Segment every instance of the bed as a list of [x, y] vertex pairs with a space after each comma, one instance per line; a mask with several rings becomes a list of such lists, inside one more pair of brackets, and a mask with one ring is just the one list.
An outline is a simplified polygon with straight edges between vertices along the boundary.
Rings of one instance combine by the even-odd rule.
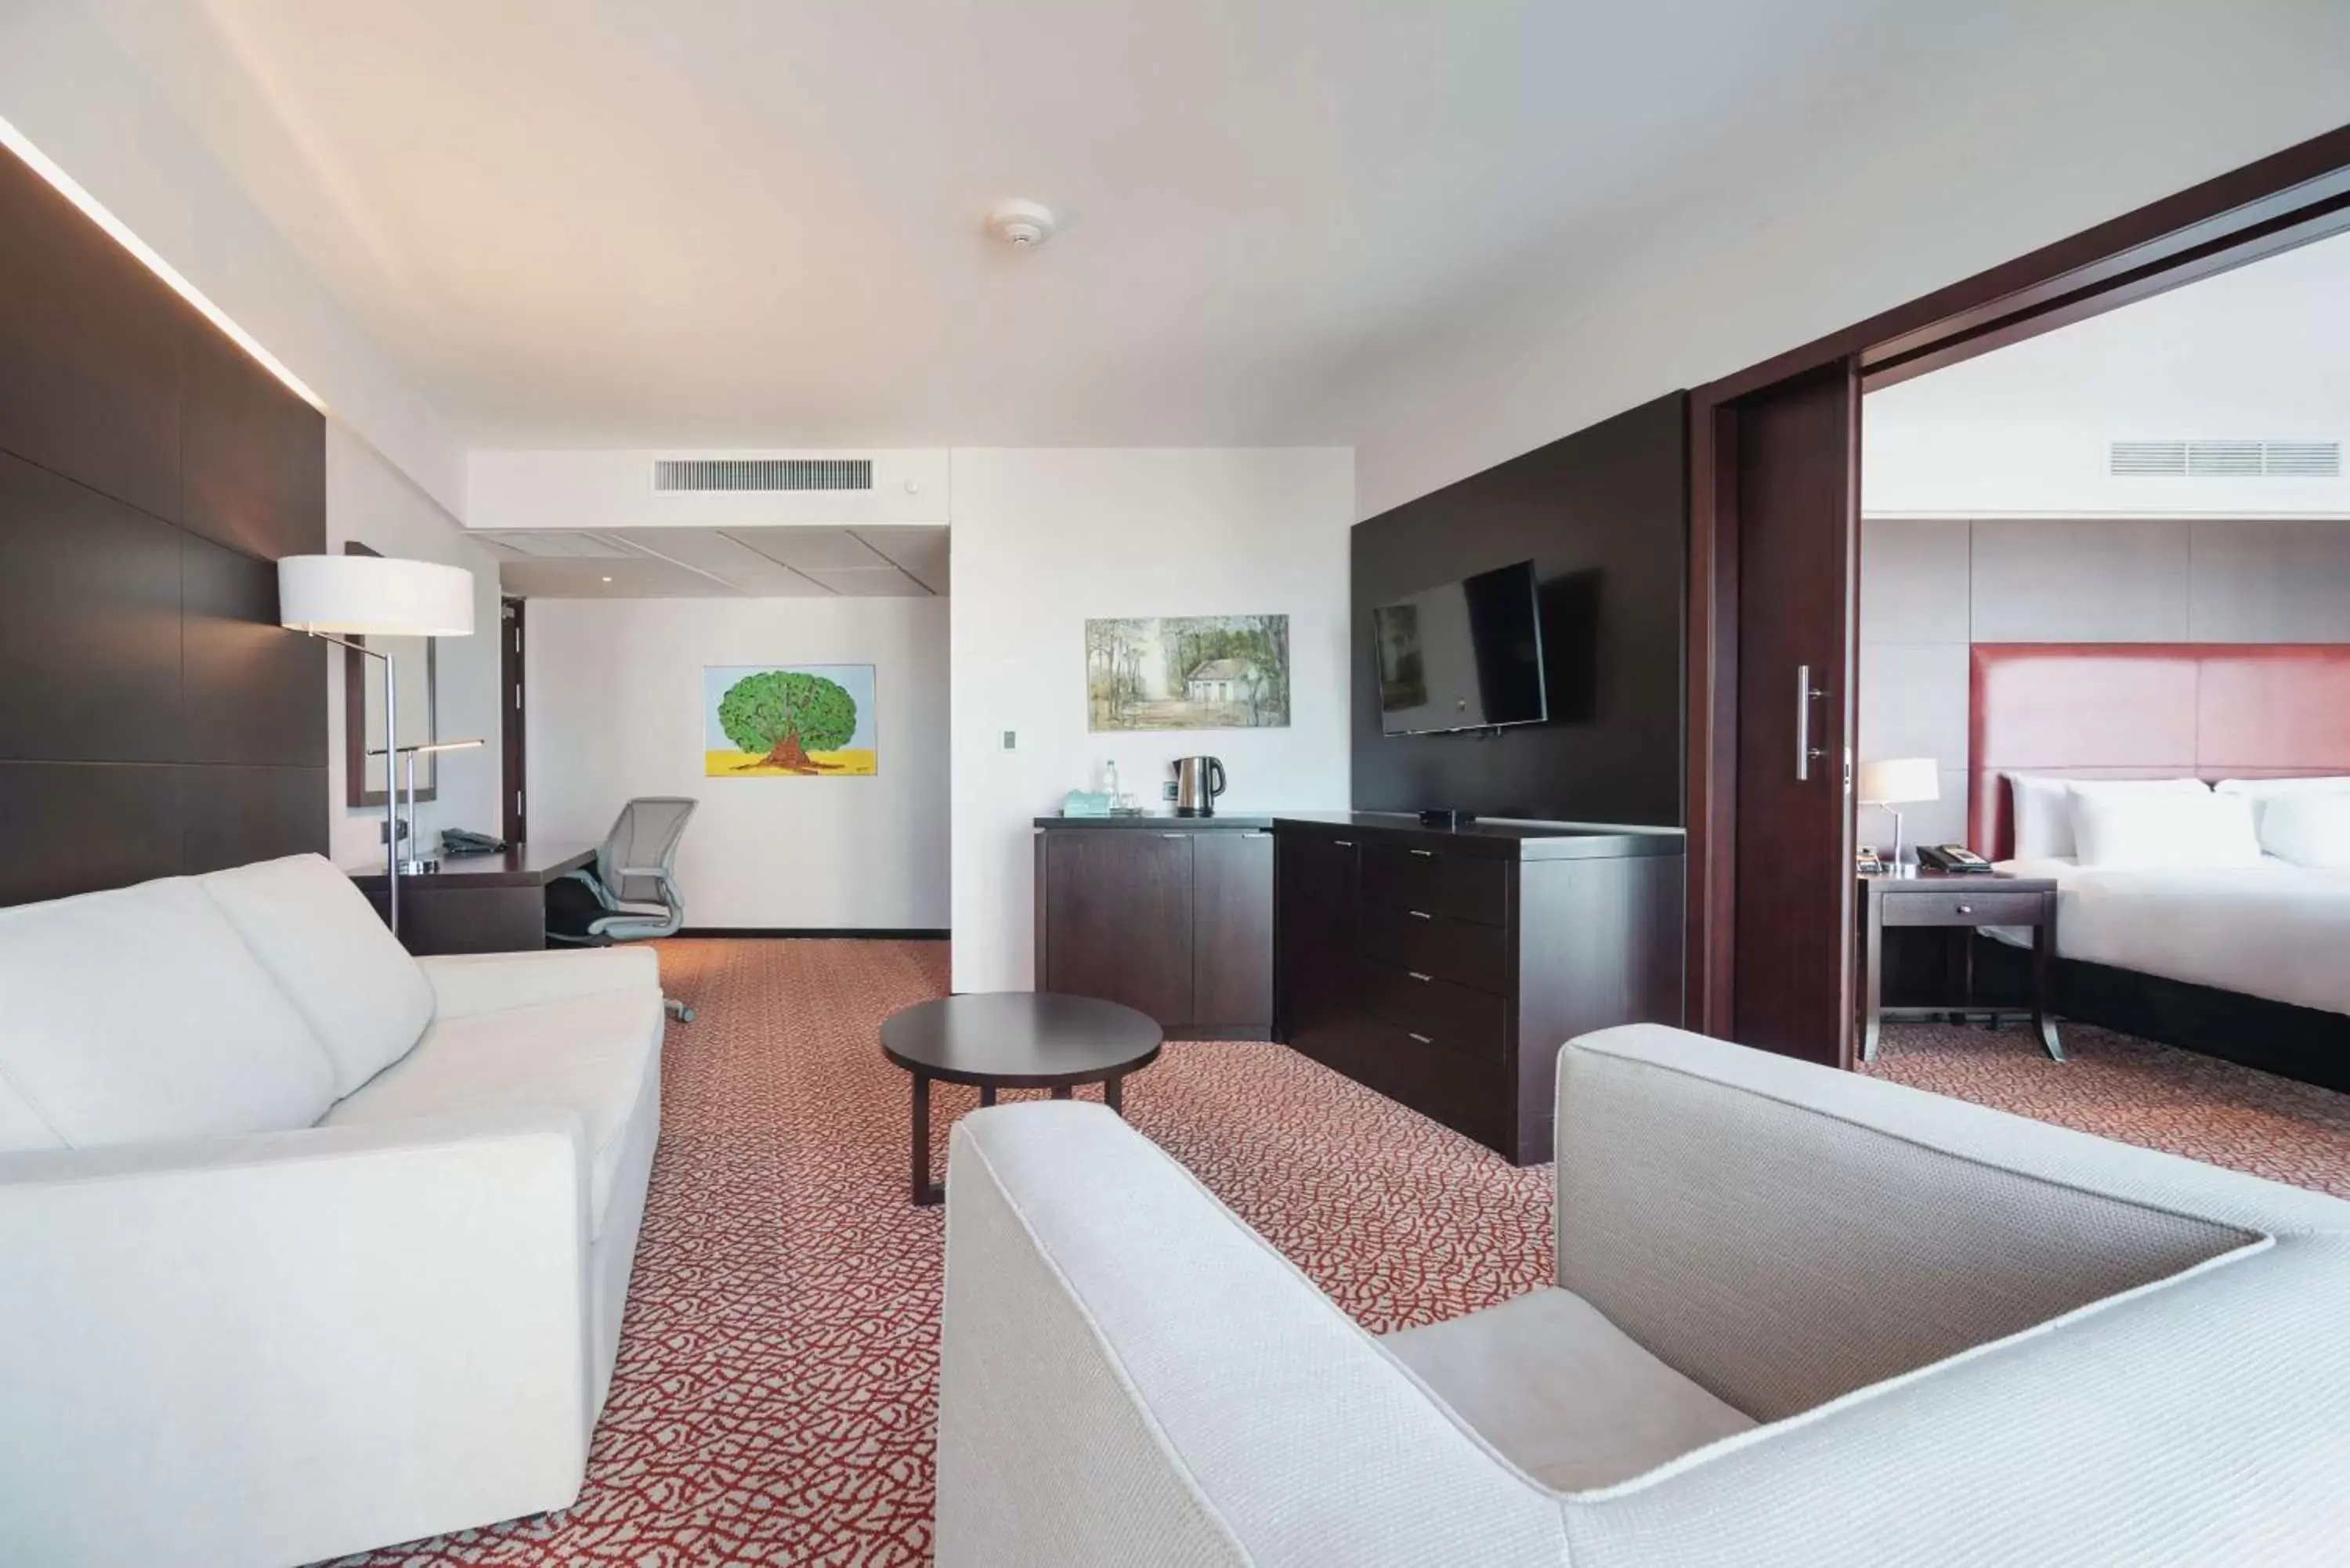
[[[1977, 644], [1972, 651], [1969, 779], [1969, 841], [2004, 869], [2059, 880], [2057, 1008], [2064, 1015], [2343, 1089], [2350, 1089], [2350, 872], [2314, 869], [2270, 857], [2245, 867], [2127, 869], [2082, 866], [2067, 857], [2017, 857], [2012, 774], [2071, 779], [2277, 780], [2350, 775], [2350, 645]], [[2011, 947], [1985, 941], [1976, 956], [1988, 970], [2022, 973], [2022, 957]]]

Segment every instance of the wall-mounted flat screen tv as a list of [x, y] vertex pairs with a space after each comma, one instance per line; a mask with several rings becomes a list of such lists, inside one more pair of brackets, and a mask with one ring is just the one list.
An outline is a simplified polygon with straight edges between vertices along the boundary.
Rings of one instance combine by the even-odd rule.
[[1534, 565], [1526, 560], [1428, 589], [1372, 611], [1381, 727], [1388, 735], [1432, 733], [1541, 722], [1548, 718], [1538, 597]]

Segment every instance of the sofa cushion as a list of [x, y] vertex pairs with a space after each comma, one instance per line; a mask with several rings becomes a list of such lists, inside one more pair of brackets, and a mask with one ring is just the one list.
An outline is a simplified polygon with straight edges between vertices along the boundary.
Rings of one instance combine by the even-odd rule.
[[649, 1073], [656, 1069], [664, 1021], [659, 991], [648, 987], [436, 1021], [408, 1055], [334, 1107], [326, 1125], [347, 1126], [490, 1109], [569, 1108], [583, 1120], [591, 1160], [590, 1210], [593, 1233], [599, 1235], [628, 1131]]
[[432, 984], [348, 876], [317, 855], [303, 855], [239, 867], [197, 878], [271, 977], [292, 1002], [334, 1064], [336, 1096], [346, 1096], [412, 1048], [433, 1015]]
[[288, 1130], [312, 1125], [334, 1100], [334, 1066], [294, 1005], [271, 979], [211, 898], [191, 878], [172, 878], [0, 911], [0, 1148], [81, 1147], [171, 1137]]
[[1382, 1345], [1424, 1380], [1464, 1422], [1528, 1475], [1561, 1491], [1585, 1490], [1631, 1479], [1690, 1451], [1757, 1424], [1659, 1360], [1573, 1292], [1546, 1287], [1464, 1317], [1384, 1335]]

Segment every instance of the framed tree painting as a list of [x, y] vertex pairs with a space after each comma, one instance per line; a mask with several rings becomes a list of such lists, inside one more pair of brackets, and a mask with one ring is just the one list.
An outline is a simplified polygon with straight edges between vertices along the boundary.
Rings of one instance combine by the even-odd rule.
[[716, 778], [871, 776], [878, 773], [878, 730], [875, 709], [875, 666], [840, 665], [704, 667], [702, 696], [705, 739], [705, 776]]

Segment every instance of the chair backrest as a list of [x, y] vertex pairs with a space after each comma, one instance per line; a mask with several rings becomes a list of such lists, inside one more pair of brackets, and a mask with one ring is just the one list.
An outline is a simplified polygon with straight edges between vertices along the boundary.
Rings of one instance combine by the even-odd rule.
[[596, 878], [613, 898], [623, 903], [667, 904], [660, 885], [651, 876], [623, 876], [623, 871], [659, 871], [673, 876], [675, 853], [686, 824], [699, 802], [690, 797], [638, 797], [626, 803], [598, 853]]

